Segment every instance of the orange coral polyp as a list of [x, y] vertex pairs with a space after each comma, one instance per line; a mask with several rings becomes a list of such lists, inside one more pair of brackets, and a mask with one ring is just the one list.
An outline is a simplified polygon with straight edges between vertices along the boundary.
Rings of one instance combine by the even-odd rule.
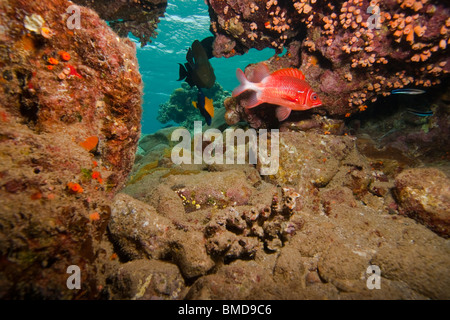
[[62, 60], [67, 61], [68, 61], [72, 58], [71, 57], [69, 53], [64, 51], [62, 51], [58, 54], [60, 54]]

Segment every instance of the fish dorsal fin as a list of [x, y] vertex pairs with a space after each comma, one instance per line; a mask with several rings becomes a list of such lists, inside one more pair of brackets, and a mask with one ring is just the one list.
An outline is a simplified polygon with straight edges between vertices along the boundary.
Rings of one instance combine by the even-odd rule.
[[214, 111], [213, 100], [206, 97], [205, 98], [205, 109], [209, 115], [213, 118], [214, 116]]
[[187, 53], [186, 55], [186, 59], [188, 63], [191, 67], [192, 68], [193, 68], [195, 64], [194, 63], [194, 56], [193, 52], [191, 48], [189, 48]]
[[301, 80], [305, 80], [305, 76], [304, 75], [299, 69], [293, 68], [286, 68], [284, 69], [278, 70], [273, 73], [272, 72], [272, 76], [289, 76], [297, 78]]
[[196, 101], [192, 101], [192, 105], [196, 108], [197, 108], [197, 102]]
[[192, 54], [194, 58], [195, 62], [196, 65], [200, 63], [204, 63], [209, 60], [206, 52], [204, 48], [198, 40], [195, 40], [192, 44]]
[[251, 82], [258, 83], [262, 81], [265, 78], [270, 75], [270, 71], [268, 67], [265, 63], [259, 63], [253, 70], [253, 71], [249, 79]]
[[276, 110], [276, 115], [279, 121], [282, 121], [286, 119], [290, 115], [291, 111], [291, 109], [287, 107], [279, 106]]

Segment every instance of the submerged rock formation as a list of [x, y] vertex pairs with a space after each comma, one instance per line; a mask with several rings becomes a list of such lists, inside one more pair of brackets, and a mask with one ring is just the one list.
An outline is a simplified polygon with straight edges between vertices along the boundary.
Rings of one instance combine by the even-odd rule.
[[417, 168], [405, 170], [397, 176], [395, 183], [395, 193], [398, 199], [400, 212], [415, 219], [424, 224], [441, 236], [448, 238], [450, 237], [450, 178], [441, 171], [434, 168]]
[[[123, 186], [133, 163], [140, 131], [142, 84], [137, 62], [135, 45], [129, 40], [118, 37], [96, 13], [84, 7], [79, 7], [82, 18], [82, 29], [70, 29], [66, 23], [70, 16], [65, 10], [73, 4], [67, 0], [33, 1], [10, 0], [0, 2], [0, 64], [1, 68], [0, 95], [0, 298], [97, 298], [100, 266], [96, 265], [96, 259], [106, 251], [100, 247], [111, 212], [109, 203], [116, 191]], [[70, 290], [66, 285], [67, 267], [77, 265], [81, 271], [81, 290]]]
[[130, 32], [140, 40], [142, 47], [151, 42], [151, 38], [156, 38], [157, 34], [156, 29], [159, 22], [159, 18], [163, 16], [167, 5], [167, 0], [129, 0], [125, 1], [97, 0], [75, 0], [74, 2], [80, 5], [86, 6], [96, 11], [102, 19], [108, 21], [112, 29], [122, 37], [127, 37]]
[[[409, 179], [410, 174], [420, 177], [420, 169], [410, 169], [398, 174], [401, 167], [392, 168], [367, 158], [360, 153], [354, 137], [321, 134], [313, 128], [304, 132], [280, 132], [279, 169], [275, 175], [261, 176], [257, 166], [208, 164], [174, 165], [167, 154], [145, 165], [142, 161], [160, 144], [148, 145], [129, 184], [115, 199], [109, 228], [116, 252], [125, 265], [109, 269], [112, 283], [104, 288], [104, 296], [114, 299], [136, 295], [136, 286], [147, 283], [139, 296], [168, 299], [445, 299], [450, 297], [449, 256], [448, 241], [405, 215], [415, 212], [435, 231], [440, 231], [448, 219], [446, 215], [448, 180], [440, 170], [434, 169], [434, 176], [440, 177], [435, 184]], [[381, 269], [381, 290], [369, 288], [371, 274], [368, 268], [373, 265]], [[174, 264], [184, 278], [182, 283], [176, 269], [162, 273], [159, 266], [149, 267], [159, 261]], [[155, 290], [152, 278], [164, 279], [165, 292]], [[133, 265], [142, 265], [148, 272], [128, 272]], [[162, 138], [167, 132], [163, 131], [147, 142], [156, 141], [156, 136], [166, 145]], [[121, 294], [116, 288], [127, 288]]]

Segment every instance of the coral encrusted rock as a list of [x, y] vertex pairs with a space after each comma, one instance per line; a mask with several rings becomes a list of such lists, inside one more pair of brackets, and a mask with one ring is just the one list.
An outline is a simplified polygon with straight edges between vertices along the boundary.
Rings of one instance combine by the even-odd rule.
[[[69, 29], [65, 21], [71, 16], [65, 10], [74, 3], [65, 0], [33, 1], [10, 0], [0, 2], [0, 209], [0, 298], [91, 298], [97, 296], [97, 267], [94, 261], [98, 253], [98, 246], [106, 229], [110, 214], [109, 202], [117, 190], [122, 187], [132, 167], [140, 131], [142, 84], [137, 62], [135, 44], [128, 40], [118, 37], [96, 13], [81, 6], [82, 29]], [[81, 291], [69, 290], [65, 283], [69, 275], [65, 272], [70, 265], [79, 266], [81, 273]]]
[[397, 176], [395, 182], [395, 192], [398, 199], [400, 212], [422, 223], [438, 234], [446, 238], [450, 238], [450, 179], [440, 170], [433, 168], [416, 168], [412, 169], [407, 169]]
[[108, 21], [112, 29], [122, 37], [126, 37], [131, 32], [135, 37], [139, 38], [142, 47], [151, 42], [151, 38], [156, 38], [157, 34], [156, 29], [159, 22], [159, 18], [163, 16], [167, 5], [167, 0], [129, 0], [125, 1], [107, 0], [75, 0], [74, 2], [80, 5], [86, 6], [96, 11], [102, 19]]

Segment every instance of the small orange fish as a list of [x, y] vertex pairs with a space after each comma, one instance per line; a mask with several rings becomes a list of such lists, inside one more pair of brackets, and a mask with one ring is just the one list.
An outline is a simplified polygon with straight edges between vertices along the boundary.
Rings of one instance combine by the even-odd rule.
[[323, 105], [319, 97], [305, 80], [305, 77], [299, 69], [291, 68], [281, 69], [270, 74], [268, 67], [264, 63], [260, 63], [253, 72], [253, 81], [249, 81], [241, 69], [237, 69], [236, 73], [237, 77], [240, 82], [239, 86], [233, 90], [232, 96], [234, 97], [239, 95], [245, 91], [250, 90], [254, 92], [244, 105], [247, 109], [255, 107], [263, 103], [268, 103], [278, 105], [276, 115], [279, 121], [285, 120], [290, 114], [292, 110], [300, 111], [309, 109]]

